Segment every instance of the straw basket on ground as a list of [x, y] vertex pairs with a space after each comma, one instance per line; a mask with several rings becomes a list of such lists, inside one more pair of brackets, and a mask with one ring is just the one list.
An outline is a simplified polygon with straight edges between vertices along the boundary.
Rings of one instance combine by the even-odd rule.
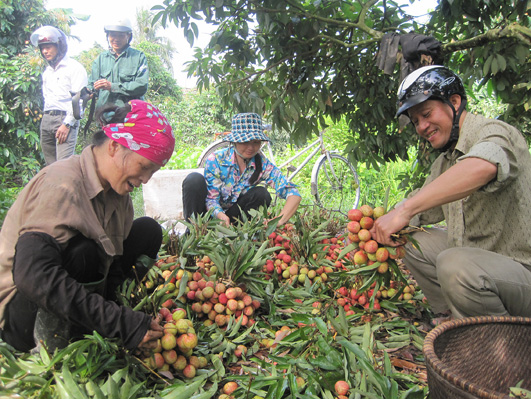
[[426, 361], [430, 399], [477, 398], [496, 399], [509, 397], [510, 389], [520, 383], [521, 388], [531, 391], [531, 318], [517, 317], [500, 317], [484, 316], [465, 318], [446, 322], [430, 331], [425, 340], [423, 349]]

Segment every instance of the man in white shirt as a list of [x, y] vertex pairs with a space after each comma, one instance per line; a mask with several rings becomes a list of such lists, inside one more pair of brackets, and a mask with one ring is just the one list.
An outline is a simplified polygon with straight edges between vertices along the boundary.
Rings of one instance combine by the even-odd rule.
[[31, 36], [31, 41], [34, 46], [38, 46], [43, 57], [48, 63], [42, 77], [43, 83], [44, 110], [40, 128], [41, 146], [47, 166], [59, 159], [67, 158], [74, 154], [80, 122], [74, 118], [72, 104], [72, 93], [76, 93], [87, 85], [87, 74], [83, 66], [75, 60], [67, 57], [67, 42], [65, 33], [52, 26], [43, 26], [35, 31]]

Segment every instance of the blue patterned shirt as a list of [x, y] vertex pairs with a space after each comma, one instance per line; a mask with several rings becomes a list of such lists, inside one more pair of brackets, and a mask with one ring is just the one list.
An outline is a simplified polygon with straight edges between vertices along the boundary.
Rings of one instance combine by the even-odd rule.
[[[213, 216], [228, 209], [236, 203], [240, 195], [244, 194], [253, 187], [265, 182], [269, 186], [275, 189], [277, 196], [284, 199], [292, 195], [300, 196], [295, 184], [287, 180], [278, 168], [261, 153], [257, 154], [248, 164], [241, 175], [236, 160], [233, 146], [217, 151], [209, 156], [205, 164], [204, 174], [207, 184], [208, 193], [206, 200], [206, 205], [208, 210], [214, 209]], [[262, 170], [256, 183], [251, 185], [250, 180], [256, 168], [255, 157], [260, 155], [262, 159]]]

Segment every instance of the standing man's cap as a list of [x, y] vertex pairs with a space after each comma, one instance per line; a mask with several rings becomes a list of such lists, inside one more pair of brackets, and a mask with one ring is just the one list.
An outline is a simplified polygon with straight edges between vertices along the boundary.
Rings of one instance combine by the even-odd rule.
[[105, 25], [104, 24], [104, 29], [106, 33], [110, 31], [121, 32], [131, 33], [133, 29], [132, 30], [132, 25], [130, 20], [127, 18], [121, 18], [121, 19], [113, 21], [112, 22]]

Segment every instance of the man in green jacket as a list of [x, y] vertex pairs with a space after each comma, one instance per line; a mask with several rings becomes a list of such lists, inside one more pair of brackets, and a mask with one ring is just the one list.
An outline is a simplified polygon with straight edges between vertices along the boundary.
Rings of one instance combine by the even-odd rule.
[[122, 106], [132, 99], [142, 99], [148, 89], [149, 73], [146, 55], [142, 52], [129, 46], [132, 39], [132, 25], [128, 18], [117, 20], [115, 24], [107, 24], [104, 28], [109, 44], [109, 50], [100, 54], [93, 64], [88, 86], [89, 90], [98, 90], [100, 94], [95, 107], [100, 107], [112, 102], [118, 106]]

